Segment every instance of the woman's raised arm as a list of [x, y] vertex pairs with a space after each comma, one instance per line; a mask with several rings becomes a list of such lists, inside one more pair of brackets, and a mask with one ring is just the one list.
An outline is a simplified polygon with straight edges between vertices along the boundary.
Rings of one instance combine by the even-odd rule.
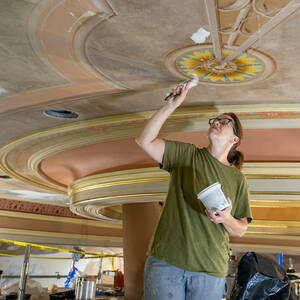
[[183, 84], [181, 84], [172, 90], [173, 96], [166, 102], [164, 106], [155, 113], [148, 121], [143, 129], [140, 133], [135, 139], [138, 145], [150, 156], [159, 163], [162, 163], [163, 156], [165, 148], [165, 144], [164, 140], [158, 137], [160, 130], [164, 123], [167, 119], [174, 111], [184, 100], [187, 94], [189, 87], [190, 82]]

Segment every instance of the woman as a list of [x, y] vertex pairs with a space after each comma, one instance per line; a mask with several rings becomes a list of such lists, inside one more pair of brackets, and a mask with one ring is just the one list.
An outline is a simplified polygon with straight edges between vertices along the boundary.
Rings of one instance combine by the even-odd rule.
[[[244, 234], [252, 218], [249, 202], [247, 182], [239, 170], [242, 166], [243, 156], [236, 148], [240, 144], [242, 136], [242, 126], [234, 113], [227, 113], [209, 120], [210, 127], [208, 133], [209, 147], [200, 149], [191, 144], [160, 139], [158, 135], [163, 124], [176, 108], [185, 100], [189, 87], [189, 82], [178, 86], [173, 91], [173, 96], [148, 122], [136, 140], [140, 147], [159, 163], [163, 169], [170, 172], [170, 180], [169, 189], [164, 209], [149, 248], [144, 277], [144, 300], [165, 300], [171, 298], [178, 300], [217, 300], [222, 299], [227, 272], [228, 250], [229, 235], [240, 237]], [[217, 210], [215, 215], [212, 211], [207, 211], [197, 198], [199, 192], [215, 182], [220, 182], [224, 193], [228, 198], [230, 206], [222, 211]]]

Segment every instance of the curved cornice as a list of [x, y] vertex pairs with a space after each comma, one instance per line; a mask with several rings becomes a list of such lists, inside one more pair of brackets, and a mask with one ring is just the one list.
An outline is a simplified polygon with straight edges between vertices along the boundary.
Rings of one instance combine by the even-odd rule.
[[75, 194], [95, 189], [111, 187], [115, 187], [123, 185], [130, 185], [140, 183], [144, 183], [163, 182], [169, 180], [169, 175], [165, 172], [156, 167], [151, 168], [145, 168], [132, 170], [120, 171], [90, 176], [77, 180], [69, 186], [69, 195], [71, 198]]
[[254, 163], [245, 163], [243, 167], [243, 173], [246, 175], [247, 179], [300, 179], [300, 163], [294, 163], [274, 162], [270, 163], [262, 162], [258, 162]]
[[265, 253], [279, 253], [283, 251], [284, 248], [284, 254], [292, 255], [294, 254], [298, 255], [300, 254], [300, 250], [299, 246], [293, 246], [271, 245], [267, 245], [264, 243], [255, 243], [257, 244], [251, 243], [237, 243], [234, 242], [230, 243], [230, 248], [234, 249], [235, 251], [242, 252], [255, 251]]
[[121, 247], [123, 242], [123, 237], [105, 236], [99, 236], [83, 234], [60, 233], [56, 232], [27, 230], [17, 229], [4, 228], [0, 228], [1, 237], [11, 237], [16, 239], [19, 241], [27, 241], [25, 242], [34, 241], [41, 241], [41, 243], [49, 244], [58, 243], [65, 244], [74, 245], [79, 243], [83, 245], [87, 244], [89, 246], [97, 246], [101, 245], [104, 247]]
[[[153, 113], [152, 111], [112, 116], [77, 122], [71, 124], [58, 126], [29, 134], [11, 141], [0, 148], [0, 166], [5, 173], [23, 182], [36, 187], [54, 192], [63, 193], [67, 193], [67, 188], [45, 176], [39, 169], [40, 162], [49, 156], [59, 152], [94, 143], [135, 137], [143, 126], [146, 119], [150, 118]], [[207, 130], [207, 117], [228, 111], [236, 112], [244, 124], [244, 127], [257, 128], [264, 126], [266, 122], [273, 122], [277, 127], [284, 126], [284, 120], [287, 118], [300, 119], [300, 104], [288, 104], [284, 105], [250, 105], [201, 107], [185, 107], [177, 109], [167, 121], [162, 130], [163, 133]], [[251, 120], [256, 121], [249, 125]]]
[[[136, 135], [153, 112], [137, 113], [99, 118], [55, 127], [30, 134], [12, 141], [0, 148], [1, 168], [8, 174], [30, 185], [60, 193], [69, 194], [71, 201], [71, 210], [78, 215], [105, 223], [109, 226], [121, 226], [122, 212], [120, 205], [127, 203], [154, 201], [164, 201], [167, 190], [169, 174], [157, 168], [147, 168], [113, 172], [90, 176], [76, 180], [67, 188], [52, 180], [40, 171], [40, 163], [46, 158], [56, 153], [84, 145], [127, 138], [132, 138]], [[243, 122], [245, 128], [259, 128], [265, 126], [275, 127], [286, 126], [283, 122], [287, 119], [293, 119], [299, 123], [300, 115], [300, 105], [270, 105], [195, 107], [178, 108], [162, 128], [164, 133], [206, 130], [207, 117], [227, 111], [236, 112]], [[300, 163], [280, 163], [276, 162], [262, 163], [251, 162], [244, 165], [243, 171], [250, 183], [254, 181], [274, 179], [285, 180], [299, 180], [300, 174]], [[273, 192], [262, 190], [251, 191], [251, 205], [254, 210], [269, 209], [270, 214], [275, 209], [290, 209], [296, 214], [300, 207], [300, 191], [279, 191]], [[281, 220], [282, 225], [263, 223], [255, 219], [249, 228], [246, 238], [266, 237], [271, 236], [276, 240], [285, 234], [293, 236], [299, 229], [298, 223], [289, 224]], [[271, 224], [274, 228], [269, 230]]]
[[[123, 214], [114, 212], [111, 214], [109, 207], [129, 203], [138, 203], [152, 201], [164, 201], [168, 187], [169, 173], [157, 168], [145, 168], [114, 172], [89, 176], [75, 181], [69, 187], [69, 193], [71, 205], [71, 210], [75, 213], [92, 218], [109, 220], [114, 218], [114, 222], [121, 221]], [[251, 180], [256, 180], [282, 177], [287, 180], [296, 178], [300, 178], [300, 163], [246, 163], [243, 172], [247, 179], [250, 174]], [[257, 208], [300, 208], [300, 192], [296, 199], [289, 199], [289, 192], [269, 192], [268, 197], [257, 198], [257, 195], [264, 194], [265, 192], [254, 191], [251, 195], [251, 206]]]
[[93, 220], [89, 220], [81, 218], [74, 218], [62, 217], [43, 215], [38, 214], [28, 213], [13, 211], [4, 210], [0, 210], [0, 216], [2, 217], [6, 217], [19, 219], [34, 220], [41, 221], [45, 221], [57, 223], [73, 224], [78, 225], [83, 225], [96, 227], [111, 228], [121, 228], [120, 226], [116, 225], [109, 224], [106, 222], [102, 222], [99, 220], [95, 221]]

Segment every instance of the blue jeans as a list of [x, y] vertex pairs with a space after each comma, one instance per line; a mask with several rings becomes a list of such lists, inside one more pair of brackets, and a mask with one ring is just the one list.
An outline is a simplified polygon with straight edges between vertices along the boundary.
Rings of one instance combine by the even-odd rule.
[[192, 272], [181, 269], [156, 258], [149, 256], [147, 259], [145, 266], [144, 281], [144, 291], [143, 300], [165, 300], [169, 299], [176, 300], [221, 300], [223, 296], [225, 284], [225, 278], [211, 276], [205, 273], [197, 272]]

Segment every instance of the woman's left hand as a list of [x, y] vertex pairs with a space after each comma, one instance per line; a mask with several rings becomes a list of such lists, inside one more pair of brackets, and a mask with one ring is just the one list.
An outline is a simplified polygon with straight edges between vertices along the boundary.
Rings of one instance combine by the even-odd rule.
[[231, 213], [232, 207], [232, 203], [230, 198], [228, 196], [227, 198], [230, 205], [229, 206], [223, 210], [216, 210], [216, 214], [212, 213], [214, 212], [206, 209], [205, 212], [210, 220], [215, 223], [217, 224], [222, 223], [226, 223], [231, 217], [232, 219]]

